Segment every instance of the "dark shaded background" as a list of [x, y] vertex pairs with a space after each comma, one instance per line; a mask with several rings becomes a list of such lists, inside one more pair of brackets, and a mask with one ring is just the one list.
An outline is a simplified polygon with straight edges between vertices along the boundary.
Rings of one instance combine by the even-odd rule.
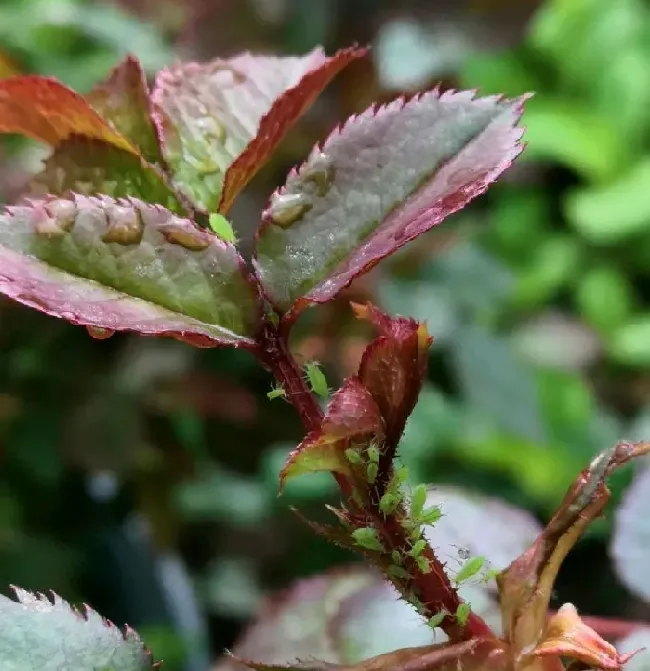
[[[151, 74], [175, 58], [206, 59], [243, 50], [300, 53], [322, 43], [330, 51], [353, 42], [373, 44], [372, 57], [344, 72], [286, 141], [236, 205], [232, 214], [246, 250], [267, 196], [297, 162], [340, 121], [372, 103], [432, 86], [435, 82], [514, 95], [531, 90], [538, 92], [525, 113], [529, 144], [526, 155], [490, 193], [363, 279], [330, 305], [309, 312], [300, 323], [295, 346], [303, 358], [321, 360], [332, 385], [354, 370], [367, 336], [356, 329], [347, 306], [350, 299], [370, 298], [391, 311], [426, 319], [435, 338], [428, 381], [400, 451], [415, 481], [456, 483], [507, 499], [547, 519], [575, 473], [598, 451], [619, 439], [650, 437], [650, 60], [650, 7], [641, 0], [430, 0], [391, 2], [387, 0], [126, 0], [118, 4], [77, 0], [0, 0], [0, 77], [16, 71], [52, 74], [79, 91], [88, 90], [126, 52], [136, 53]], [[301, 426], [288, 404], [265, 398], [272, 382], [247, 353], [227, 350], [194, 350], [177, 342], [118, 335], [102, 342], [67, 324], [0, 300], [0, 582], [41, 590], [52, 588], [71, 601], [87, 601], [108, 618], [136, 627], [170, 670], [205, 671], [213, 658], [234, 640], [264, 592], [352, 558], [314, 537], [289, 511], [289, 504], [316, 518], [337, 493], [327, 477], [302, 478], [277, 500], [277, 474], [287, 452], [301, 439]], [[611, 523], [599, 523], [568, 560], [558, 585], [558, 598], [593, 614], [648, 618], [650, 613], [616, 581], [605, 549]], [[46, 153], [44, 147], [7, 137], [0, 147], [0, 199], [12, 200]], [[629, 473], [613, 481], [615, 501], [629, 478]]]

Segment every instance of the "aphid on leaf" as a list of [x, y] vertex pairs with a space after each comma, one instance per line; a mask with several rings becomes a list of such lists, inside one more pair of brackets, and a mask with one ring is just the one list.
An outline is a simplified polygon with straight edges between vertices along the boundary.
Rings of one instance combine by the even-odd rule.
[[329, 394], [329, 390], [326, 378], [318, 362], [314, 361], [305, 364], [305, 375], [312, 391], [319, 396], [323, 398], [327, 398]]
[[236, 244], [237, 240], [231, 223], [222, 215], [218, 213], [211, 213], [209, 216], [209, 224], [213, 231], [223, 240], [232, 244]]
[[286, 398], [286, 392], [284, 388], [280, 385], [276, 386], [273, 386], [271, 390], [267, 394], [268, 400], [273, 400], [277, 398]]
[[394, 512], [400, 504], [401, 500], [400, 495], [394, 492], [388, 491], [381, 497], [379, 503], [379, 507], [382, 513], [386, 514], [390, 514]]

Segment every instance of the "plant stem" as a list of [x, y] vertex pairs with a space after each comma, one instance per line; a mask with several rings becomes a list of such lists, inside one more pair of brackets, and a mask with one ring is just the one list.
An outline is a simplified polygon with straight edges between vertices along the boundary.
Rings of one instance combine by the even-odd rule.
[[311, 432], [319, 429], [323, 419], [323, 412], [316, 399], [306, 382], [301, 369], [296, 362], [289, 349], [286, 339], [276, 328], [269, 324], [265, 332], [265, 337], [263, 343], [264, 350], [260, 353], [260, 357], [270, 370], [276, 379], [282, 386], [290, 403], [295, 407], [306, 429]]
[[[403, 557], [411, 578], [406, 585], [396, 578], [389, 578], [406, 598], [411, 595], [424, 605], [423, 616], [429, 619], [441, 611], [449, 612], [440, 625], [452, 641], [462, 641], [477, 637], [495, 636], [481, 617], [472, 612], [464, 626], [459, 625], [454, 615], [462, 601], [445, 572], [444, 567], [428, 544], [422, 554], [428, 561], [431, 570], [428, 574], [422, 572], [413, 558], [407, 555], [413, 543], [396, 515], [385, 515], [379, 511], [378, 506], [370, 504], [373, 510], [368, 511], [374, 519], [378, 532], [391, 550], [397, 549]], [[289, 349], [285, 334], [268, 322], [258, 355], [285, 390], [287, 398], [297, 410], [305, 427], [309, 432], [319, 430], [325, 415], [305, 380], [303, 373]], [[334, 473], [335, 478], [343, 494], [350, 503], [352, 494], [351, 483], [342, 475]]]
[[[381, 525], [383, 535], [391, 549], [397, 549], [404, 559], [404, 566], [409, 573], [410, 579], [406, 585], [396, 584], [399, 592], [413, 594], [424, 606], [423, 616], [429, 619], [442, 611], [449, 613], [440, 625], [451, 641], [460, 641], [478, 637], [490, 637], [495, 634], [481, 617], [472, 612], [464, 626], [460, 625], [455, 618], [455, 614], [462, 601], [446, 573], [443, 565], [437, 557], [428, 542], [421, 555], [426, 558], [431, 570], [427, 574], [421, 571], [415, 559], [407, 554], [413, 544], [396, 514], [384, 516], [379, 512], [375, 520]], [[392, 579], [397, 584], [399, 579]]]

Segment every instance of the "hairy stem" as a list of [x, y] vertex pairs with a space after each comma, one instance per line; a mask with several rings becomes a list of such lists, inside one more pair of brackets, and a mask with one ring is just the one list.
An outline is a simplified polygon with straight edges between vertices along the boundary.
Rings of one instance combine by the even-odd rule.
[[[373, 518], [376, 529], [388, 549], [385, 563], [390, 563], [390, 552], [396, 549], [404, 558], [404, 567], [411, 577], [406, 581], [393, 577], [388, 578], [410, 602], [419, 601], [422, 605], [421, 614], [428, 619], [443, 611], [448, 613], [440, 625], [451, 641], [462, 641], [477, 637], [490, 637], [494, 635], [482, 618], [472, 612], [463, 627], [456, 621], [455, 614], [462, 601], [446, 574], [443, 566], [428, 543], [422, 553], [431, 569], [427, 574], [421, 571], [415, 559], [407, 555], [413, 544], [400, 520], [406, 516], [403, 509], [387, 516], [378, 509], [378, 495], [375, 502], [368, 502], [369, 510], [361, 511], [352, 499], [352, 484], [343, 475], [333, 474], [342, 493], [352, 508], [358, 510], [362, 517], [368, 514]], [[314, 395], [305, 381], [303, 373], [289, 349], [286, 334], [268, 322], [258, 355], [285, 390], [287, 398], [297, 410], [307, 431], [314, 431], [320, 428], [324, 414]]]
[[421, 554], [427, 561], [430, 569], [429, 573], [423, 573], [414, 558], [410, 557], [408, 553], [413, 544], [399, 518], [405, 516], [404, 510], [398, 510], [393, 514], [385, 516], [377, 510], [376, 519], [387, 546], [392, 550], [398, 550], [403, 558], [404, 567], [411, 578], [406, 582], [398, 578], [390, 578], [396, 587], [407, 599], [411, 595], [421, 602], [423, 606], [422, 615], [429, 619], [442, 611], [448, 613], [440, 625], [451, 641], [462, 641], [477, 637], [490, 637], [494, 635], [487, 623], [479, 616], [472, 612], [464, 626], [460, 625], [454, 616], [462, 601], [456, 589], [451, 583], [442, 564], [428, 542]]
[[286, 339], [276, 328], [269, 324], [264, 333], [263, 350], [260, 354], [261, 359], [284, 389], [287, 399], [296, 409], [306, 429], [312, 431], [319, 429], [323, 419], [323, 412], [314, 395], [307, 385], [301, 370], [290, 351]]

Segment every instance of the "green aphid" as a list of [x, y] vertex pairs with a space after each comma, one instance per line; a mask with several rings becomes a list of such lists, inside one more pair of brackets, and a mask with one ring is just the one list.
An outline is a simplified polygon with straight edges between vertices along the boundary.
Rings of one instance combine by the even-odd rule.
[[405, 580], [411, 579], [409, 574], [403, 567], [395, 565], [390, 565], [387, 570], [388, 574], [394, 577]]
[[400, 496], [388, 490], [381, 498], [379, 502], [379, 507], [382, 513], [386, 514], [390, 514], [394, 512], [400, 504], [401, 500]]
[[283, 387], [279, 385], [280, 386], [274, 386], [267, 394], [268, 400], [273, 400], [277, 398], [286, 398], [286, 392]]
[[430, 573], [432, 569], [429, 561], [424, 555], [420, 555], [415, 558], [418, 567], [422, 574], [426, 574]]
[[478, 574], [481, 570], [486, 562], [486, 558], [482, 556], [475, 556], [477, 557], [472, 557], [466, 560], [457, 573], [455, 577], [456, 583], [460, 584], [470, 579]]
[[442, 516], [442, 512], [440, 506], [432, 506], [423, 510], [419, 517], [419, 521], [423, 524], [428, 525], [433, 524], [439, 520]]
[[399, 565], [402, 563], [402, 557], [399, 551], [394, 549], [391, 553], [391, 558], [394, 564]]
[[448, 613], [444, 609], [430, 618], [427, 623], [429, 627], [434, 628], [439, 627]]
[[397, 485], [399, 485], [405, 482], [408, 476], [408, 470], [406, 466], [400, 466], [395, 472], [395, 481]]
[[351, 535], [357, 545], [367, 550], [380, 552], [384, 549], [379, 538], [376, 529], [369, 527], [354, 529]]
[[415, 520], [419, 520], [420, 516], [422, 513], [426, 502], [427, 490], [425, 484], [420, 484], [414, 488], [410, 502], [410, 509], [411, 515]]
[[418, 539], [413, 545], [409, 552], [410, 556], [417, 557], [423, 552], [427, 545], [427, 542], [423, 539]]
[[367, 466], [366, 473], [366, 478], [369, 484], [374, 484], [376, 480], [378, 473], [378, 464], [374, 462], [370, 462]]
[[209, 216], [209, 224], [213, 231], [223, 240], [232, 244], [236, 244], [237, 240], [231, 223], [222, 215], [218, 213], [211, 213]]
[[326, 378], [318, 362], [312, 361], [305, 364], [305, 375], [312, 391], [322, 398], [327, 398], [329, 395], [329, 389]]
[[351, 448], [347, 448], [344, 453], [346, 458], [349, 463], [354, 464], [359, 464], [362, 462], [362, 458], [357, 449]]
[[466, 625], [470, 615], [471, 611], [471, 604], [467, 602], [462, 602], [458, 607], [455, 614], [455, 617], [459, 625], [464, 626]]
[[371, 445], [367, 450], [368, 458], [370, 462], [377, 463], [379, 462], [380, 453], [377, 447], [373, 445]]

